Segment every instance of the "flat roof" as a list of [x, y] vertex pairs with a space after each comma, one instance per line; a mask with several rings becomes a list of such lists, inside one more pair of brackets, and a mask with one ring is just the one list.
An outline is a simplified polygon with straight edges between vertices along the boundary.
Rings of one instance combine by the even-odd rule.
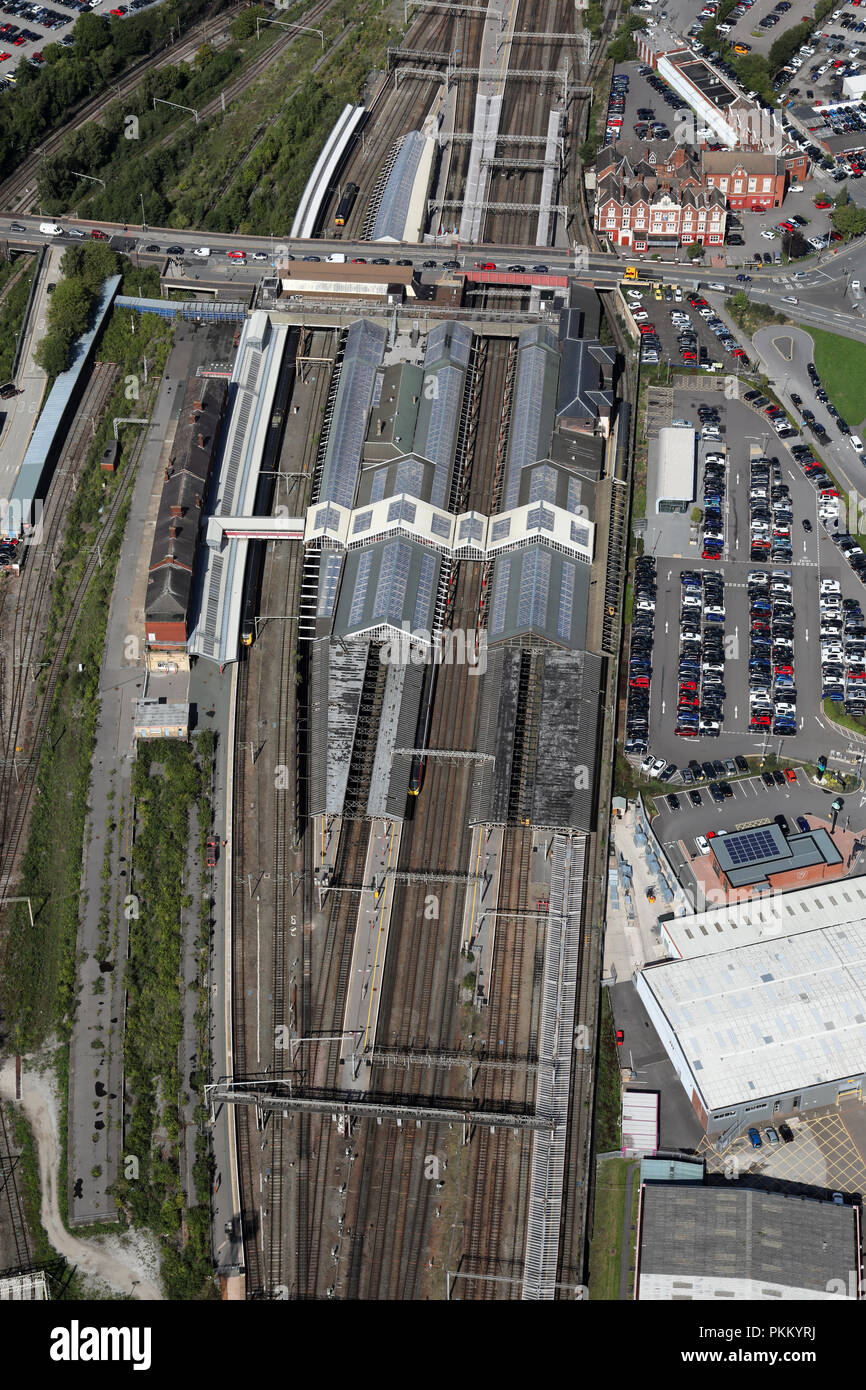
[[710, 909], [704, 912], [670, 919], [662, 924], [663, 935], [673, 956], [687, 958], [717, 954], [737, 946], [751, 945], [830, 926], [844, 926], [861, 922], [866, 916], [866, 876], [840, 880], [783, 893], [775, 892], [754, 896], [748, 901]]
[[860, 1268], [856, 1215], [853, 1208], [811, 1198], [763, 1191], [728, 1182], [721, 1186], [667, 1182], [643, 1187], [638, 1242], [638, 1298], [644, 1300], [685, 1301], [698, 1300], [814, 1300], [855, 1296], [847, 1287], [847, 1271]]
[[644, 969], [639, 976], [640, 992], [651, 995], [677, 1041], [685, 1061], [709, 1111], [866, 1073], [866, 923], [861, 919], [842, 926], [830, 926], [731, 949], [712, 955], [664, 963]]
[[715, 837], [708, 842], [720, 870], [732, 887], [742, 887], [769, 881], [773, 875], [810, 867], [821, 864], [836, 865], [842, 862], [842, 856], [826, 829], [820, 828], [788, 837], [776, 823], [771, 823]]
[[692, 501], [696, 495], [696, 435], [694, 429], [670, 426], [662, 428], [659, 432], [655, 460], [655, 468], [651, 470], [651, 482], [652, 494], [656, 504], [661, 500]]

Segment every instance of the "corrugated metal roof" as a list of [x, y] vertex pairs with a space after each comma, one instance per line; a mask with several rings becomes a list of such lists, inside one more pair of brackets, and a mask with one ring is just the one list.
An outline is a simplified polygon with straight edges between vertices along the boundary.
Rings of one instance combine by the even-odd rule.
[[16, 515], [19, 508], [25, 516], [29, 516], [29, 507], [33, 500], [44, 495], [47, 480], [45, 476], [53, 468], [60, 432], [67, 423], [81, 372], [86, 362], [122, 278], [118, 274], [105, 282], [97, 299], [92, 327], [78, 339], [73, 350], [73, 360], [69, 368], [57, 377], [36, 424], [18, 474], [10, 499]]
[[866, 924], [862, 920], [747, 945], [713, 955], [661, 964], [641, 973], [639, 986], [657, 1001], [679, 1045], [709, 1111], [866, 1073]]
[[643, 1189], [638, 1259], [640, 1300], [772, 1300], [836, 1298], [846, 1288], [849, 1269], [857, 1267], [855, 1214], [851, 1208], [799, 1196], [750, 1189], [737, 1182], [716, 1187], [690, 1182], [681, 1185], [672, 1182], [652, 1184]]
[[422, 131], [410, 131], [403, 137], [401, 146], [385, 185], [370, 237], [374, 241], [385, 238], [397, 241], [403, 240], [410, 205], [412, 190], [428, 137]]
[[650, 487], [656, 511], [661, 499], [692, 501], [696, 495], [696, 436], [694, 430], [673, 426], [663, 428], [659, 431], [656, 454], [656, 468], [651, 472]]
[[520, 336], [502, 504], [502, 510], [508, 510], [517, 505], [520, 488], [520, 471], [522, 467], [549, 456], [555, 417], [559, 359], [554, 335], [549, 328], [539, 325], [523, 331]]
[[590, 566], [540, 544], [497, 556], [494, 569], [488, 632], [490, 644], [521, 637], [541, 637], [558, 646], [573, 650], [582, 649], [585, 645], [590, 573]]
[[348, 332], [330, 429], [318, 500], [335, 502], [350, 509], [353, 505], [376, 372], [382, 360], [387, 334], [385, 326], [366, 320], [356, 320]]

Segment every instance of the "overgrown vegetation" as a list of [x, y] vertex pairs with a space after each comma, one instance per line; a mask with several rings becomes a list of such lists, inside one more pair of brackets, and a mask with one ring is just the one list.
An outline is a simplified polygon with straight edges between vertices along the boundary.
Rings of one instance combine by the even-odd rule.
[[[38, 70], [25, 62], [17, 64], [15, 89], [6, 92], [0, 102], [0, 168], [6, 177], [51, 131], [69, 120], [74, 107], [102, 91], [134, 62], [157, 52], [169, 41], [172, 33], [177, 36], [207, 14], [216, 14], [228, 4], [228, 0], [168, 0], [139, 14], [128, 13], [120, 19], [83, 13], [71, 31], [75, 41], [69, 50], [54, 42], [43, 47], [45, 62]], [[87, 164], [72, 166], [88, 172]]]
[[75, 343], [91, 325], [100, 290], [104, 282], [118, 272], [119, 257], [105, 242], [92, 241], [70, 247], [65, 251], [61, 263], [61, 278], [48, 302], [47, 330], [38, 345], [34, 356], [36, 363], [44, 369], [51, 379], [70, 367]]
[[[34, 257], [27, 257], [28, 264], [22, 276], [9, 288], [0, 308], [0, 382], [7, 380], [11, 374], [19, 336], [35, 272], [36, 261]], [[6, 286], [21, 267], [20, 259], [2, 263], [3, 276], [2, 285]]]
[[743, 290], [739, 290], [725, 301], [726, 311], [743, 332], [750, 336], [759, 328], [770, 323], [783, 323], [787, 321], [785, 316], [763, 303], [751, 301]]
[[[632, 1190], [632, 1208], [630, 1228], [635, 1226], [636, 1205], [639, 1194], [639, 1165], [636, 1161], [622, 1158], [597, 1162], [595, 1176], [592, 1238], [589, 1257], [589, 1296], [591, 1300], [618, 1301], [620, 1296], [623, 1221], [627, 1175], [630, 1169], [636, 1170]], [[636, 1236], [632, 1235], [631, 1257]], [[632, 1289], [629, 1285], [626, 1296], [631, 1296]], [[633, 1266], [633, 1257], [628, 1263]]]
[[[328, 45], [354, 26], [351, 42], [345, 42], [312, 74], [321, 49], [317, 37], [300, 33], [289, 51], [277, 60], [222, 112], [194, 123], [188, 114], [154, 103], [155, 99], [198, 109], [222, 92], [230, 76], [239, 73], [244, 62], [274, 41], [272, 29], [264, 29], [260, 39], [237, 40], [220, 51], [205, 46], [193, 64], [181, 63], [148, 73], [134, 94], [107, 107], [102, 125], [91, 124], [66, 138], [57, 154], [47, 157], [40, 166], [39, 187], [43, 208], [56, 211], [67, 208], [74, 196], [80, 215], [108, 221], [139, 221], [142, 199], [146, 221], [152, 225], [267, 234], [290, 224], [304, 186], [321, 149], [322, 132], [331, 127], [345, 104], [358, 100], [371, 70], [384, 65], [386, 46], [396, 38], [386, 12], [372, 0], [356, 5], [343, 0], [322, 19]], [[103, 179], [106, 187], [83, 185], [70, 171], [78, 169]], [[126, 139], [130, 114], [137, 120], [135, 140]], [[280, 19], [291, 20], [294, 11], [287, 10]]]
[[[31, 930], [26, 905], [17, 905], [9, 911], [5, 966], [0, 983], [0, 1005], [16, 1046], [23, 1051], [39, 1046], [51, 1032], [67, 1038], [74, 995], [76, 941], [83, 837], [91, 752], [98, 709], [98, 688], [107, 614], [126, 511], [119, 516], [81, 608], [65, 664], [56, 686], [49, 718], [50, 738], [44, 743], [36, 780], [33, 817], [22, 867], [20, 894], [33, 896], [39, 930]], [[111, 431], [111, 416], [132, 414], [123, 383], [128, 375], [138, 372], [142, 353], [161, 371], [168, 349], [170, 326], [153, 314], [137, 318], [138, 330], [133, 336], [130, 312], [113, 311], [99, 347], [104, 358], [117, 362], [121, 378], [93, 443], [72, 505], [53, 587], [42, 660], [52, 655], [100, 523], [99, 510], [108, 505], [124, 477], [135, 435], [121, 434], [122, 449], [115, 475], [102, 475], [97, 462]]]
[[214, 1297], [209, 1230], [209, 1168], [206, 1150], [198, 1156], [196, 1183], [200, 1204], [186, 1210], [180, 1175], [182, 1108], [182, 1080], [179, 1063], [182, 1023], [182, 963], [184, 914], [194, 905], [183, 887], [195, 807], [209, 786], [210, 769], [200, 769], [192, 745], [170, 741], [140, 744], [132, 778], [137, 827], [132, 859], [132, 885], [139, 903], [139, 916], [131, 922], [127, 979], [128, 995], [124, 1055], [125, 1079], [134, 1101], [125, 1139], [126, 1151], [137, 1158], [139, 1171], [134, 1181], [122, 1176], [115, 1185], [116, 1199], [136, 1223], [168, 1238], [162, 1272], [168, 1298], [180, 1299]]

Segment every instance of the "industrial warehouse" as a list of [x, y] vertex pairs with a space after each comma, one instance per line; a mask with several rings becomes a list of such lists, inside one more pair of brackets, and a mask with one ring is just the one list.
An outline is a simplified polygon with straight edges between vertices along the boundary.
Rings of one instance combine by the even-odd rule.
[[866, 929], [863, 922], [866, 893], [862, 878], [763, 897], [690, 916], [672, 918], [662, 924], [663, 937], [672, 959], [639, 971], [635, 981], [638, 995], [702, 1125], [711, 1137], [740, 1133], [744, 1126], [768, 1123], [836, 1103], [841, 1097], [861, 1095], [866, 1073], [866, 1015], [863, 1008], [862, 978], [866, 953]]

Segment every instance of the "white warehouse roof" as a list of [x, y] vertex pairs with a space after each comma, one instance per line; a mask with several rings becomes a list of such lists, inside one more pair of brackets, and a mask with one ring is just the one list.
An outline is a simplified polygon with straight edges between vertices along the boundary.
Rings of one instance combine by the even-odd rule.
[[861, 919], [840, 925], [826, 926], [689, 959], [664, 963], [642, 971], [637, 977], [637, 990], [677, 1066], [677, 1051], [708, 1111], [866, 1073], [866, 923]]
[[659, 502], [663, 499], [682, 501], [695, 499], [695, 478], [696, 436], [694, 430], [680, 426], [663, 427], [659, 432], [654, 496], [657, 510]]
[[866, 876], [854, 879], [838, 880], [782, 894], [772, 893], [743, 902], [669, 920], [662, 924], [662, 933], [672, 955], [682, 958], [711, 955], [734, 948], [831, 926], [844, 926], [866, 920]]

